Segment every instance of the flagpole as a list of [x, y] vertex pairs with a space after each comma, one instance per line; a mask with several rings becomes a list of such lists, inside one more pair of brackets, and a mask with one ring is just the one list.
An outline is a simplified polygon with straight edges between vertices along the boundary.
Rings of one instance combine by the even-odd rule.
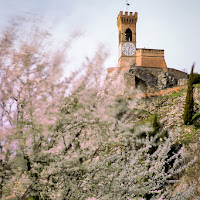
[[128, 0], [126, 0], [126, 10], [128, 13], [128, 6], [130, 6], [130, 3], [129, 5]]

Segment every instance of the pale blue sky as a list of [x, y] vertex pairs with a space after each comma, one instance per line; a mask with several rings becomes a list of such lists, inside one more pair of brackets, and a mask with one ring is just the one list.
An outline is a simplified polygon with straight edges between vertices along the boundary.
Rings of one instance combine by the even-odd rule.
[[[78, 39], [74, 44], [70, 52], [70, 56], [72, 60], [70, 64], [71, 69], [78, 67], [83, 60], [85, 56], [92, 56], [100, 43], [104, 43], [111, 54], [107, 61], [105, 67], [113, 67], [117, 66], [118, 58], [118, 31], [116, 23], [117, 14], [121, 11], [125, 11], [126, 0], [39, 0], [0, 0], [0, 24], [4, 23], [11, 17], [29, 12], [44, 16], [49, 22], [53, 21], [57, 26], [55, 26], [57, 37], [65, 39], [74, 28], [83, 31], [83, 36]], [[168, 67], [179, 69], [181, 70], [185, 68], [189, 71], [193, 62], [196, 62], [196, 71], [200, 72], [200, 52], [199, 48], [200, 42], [200, 0], [129, 0], [130, 6], [129, 11], [138, 12], [137, 33], [137, 48], [141, 48], [164, 49], [166, 62]]]

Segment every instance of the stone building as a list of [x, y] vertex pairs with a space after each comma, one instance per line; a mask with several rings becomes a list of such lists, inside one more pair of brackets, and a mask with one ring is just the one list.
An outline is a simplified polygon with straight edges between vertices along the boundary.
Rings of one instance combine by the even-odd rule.
[[138, 17], [138, 13], [128, 12], [123, 13], [121, 10], [117, 18], [117, 23], [119, 34], [119, 50], [118, 66], [113, 68], [108, 68], [108, 76], [112, 74], [112, 72], [116, 72], [123, 76], [123, 84], [125, 84], [127, 90], [135, 88], [139, 88], [145, 92], [152, 92], [172, 87], [182, 86], [186, 84], [187, 80], [187, 73], [174, 69], [167, 67], [165, 60], [164, 54], [164, 50], [160, 49], [154, 49], [136, 48], [136, 25]]

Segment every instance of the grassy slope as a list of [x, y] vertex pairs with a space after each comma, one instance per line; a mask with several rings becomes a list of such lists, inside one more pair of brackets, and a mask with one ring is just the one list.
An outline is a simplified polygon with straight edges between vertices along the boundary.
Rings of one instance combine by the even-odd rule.
[[[181, 90], [180, 92], [174, 93], [170, 95], [166, 95], [162, 96], [149, 98], [143, 101], [139, 101], [137, 106], [132, 113], [131, 117], [135, 123], [142, 123], [145, 121], [151, 120], [151, 116], [156, 113], [158, 114], [160, 123], [164, 126], [165, 129], [169, 129], [173, 135], [175, 140], [179, 141], [186, 146], [186, 150], [187, 158], [190, 159], [194, 158], [194, 156], [199, 156], [197, 162], [190, 167], [190, 168], [186, 170], [183, 177], [186, 183], [190, 183], [194, 180], [198, 181], [197, 190], [194, 197], [200, 197], [200, 118], [195, 121], [193, 125], [187, 126], [183, 125], [183, 121], [182, 116], [183, 116], [184, 106], [186, 95], [186, 90]], [[194, 91], [195, 109], [196, 113], [200, 112], [200, 85], [195, 85]]]

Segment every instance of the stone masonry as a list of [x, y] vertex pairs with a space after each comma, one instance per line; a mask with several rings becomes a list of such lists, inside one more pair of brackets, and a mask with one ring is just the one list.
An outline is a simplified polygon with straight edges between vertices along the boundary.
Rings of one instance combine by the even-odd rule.
[[[119, 74], [120, 77], [123, 77], [121, 84], [124, 84], [124, 91], [121, 93], [128, 93], [134, 89], [138, 89], [146, 94], [149, 93], [155, 93], [168, 88], [179, 87], [186, 85], [187, 81], [187, 73], [171, 68], [167, 68], [164, 55], [164, 50], [160, 49], [154, 49], [136, 48], [136, 25], [138, 18], [138, 14], [136, 11], [135, 13], [131, 12], [130, 13], [126, 12], [124, 14], [121, 10], [117, 18], [117, 24], [119, 32], [119, 53], [118, 66], [113, 68], [108, 68], [108, 77], [112, 77], [112, 74]], [[127, 47], [123, 47], [129, 43], [133, 45], [136, 50], [131, 54], [127, 54], [126, 51], [131, 51], [129, 46], [124, 53], [123, 48]]]

